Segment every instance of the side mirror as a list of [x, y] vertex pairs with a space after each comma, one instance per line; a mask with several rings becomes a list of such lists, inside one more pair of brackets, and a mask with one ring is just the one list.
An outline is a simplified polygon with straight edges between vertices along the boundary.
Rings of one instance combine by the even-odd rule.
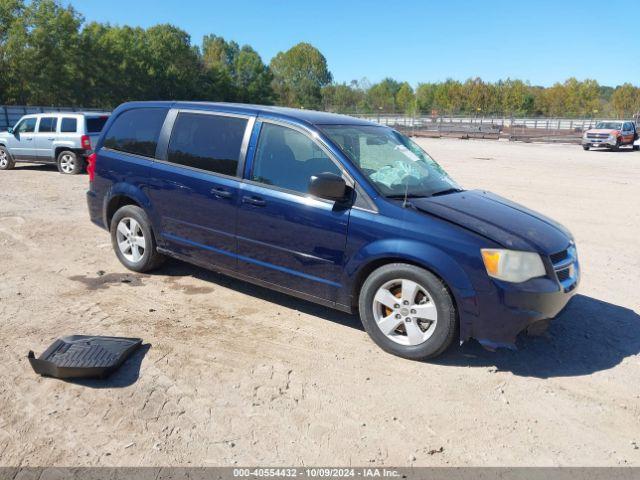
[[317, 197], [334, 201], [340, 201], [345, 199], [347, 192], [347, 186], [345, 181], [342, 177], [332, 173], [325, 172], [310, 177], [308, 192]]
[[13, 134], [14, 132], [14, 131], [13, 127], [9, 127], [7, 130], [7, 131], [9, 134]]

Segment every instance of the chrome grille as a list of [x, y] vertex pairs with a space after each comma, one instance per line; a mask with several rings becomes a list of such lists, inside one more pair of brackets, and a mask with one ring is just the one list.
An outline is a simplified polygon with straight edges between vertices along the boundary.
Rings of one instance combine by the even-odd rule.
[[587, 133], [587, 138], [594, 139], [607, 139], [609, 136], [609, 134], [603, 133]]
[[561, 270], [556, 271], [556, 275], [557, 275], [559, 281], [564, 281], [570, 278], [570, 268], [566, 268]]
[[571, 245], [568, 249], [549, 255], [555, 273], [558, 281], [566, 293], [576, 288], [579, 276], [579, 268], [575, 246]]
[[550, 259], [552, 263], [552, 264], [556, 264], [567, 258], [568, 254], [568, 250], [563, 250], [563, 251], [553, 254], [550, 255]]

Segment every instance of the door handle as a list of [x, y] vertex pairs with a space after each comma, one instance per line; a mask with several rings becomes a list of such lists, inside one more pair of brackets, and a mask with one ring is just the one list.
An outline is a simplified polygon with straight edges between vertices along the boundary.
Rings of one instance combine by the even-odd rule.
[[51, 141], [55, 140], [55, 137], [48, 137], [47, 140]]
[[242, 199], [242, 203], [245, 203], [250, 204], [256, 206], [265, 206], [267, 202], [263, 199], [259, 197], [249, 196], [243, 196]]
[[232, 194], [231, 192], [226, 190], [223, 188], [212, 188], [210, 191], [213, 195], [219, 198], [231, 198]]

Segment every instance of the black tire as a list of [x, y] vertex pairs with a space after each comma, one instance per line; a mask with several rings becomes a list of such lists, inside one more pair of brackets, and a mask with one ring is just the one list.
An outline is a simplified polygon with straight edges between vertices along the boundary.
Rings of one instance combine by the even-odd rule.
[[0, 170], [10, 170], [14, 168], [15, 162], [13, 158], [9, 152], [4, 146], [0, 146]]
[[635, 151], [636, 151], [640, 150], [640, 145], [633, 145], [632, 149]]
[[586, 145], [585, 144], [582, 148], [584, 149], [582, 150], [588, 151], [590, 148], [590, 146]]
[[[401, 357], [414, 360], [424, 360], [438, 356], [446, 350], [452, 342], [456, 333], [456, 312], [452, 298], [445, 284], [437, 277], [425, 269], [412, 265], [400, 263], [393, 263], [381, 267], [371, 273], [362, 286], [359, 298], [359, 312], [361, 320], [368, 334], [379, 347], [388, 352]], [[421, 343], [414, 345], [403, 345], [391, 339], [381, 331], [377, 323], [374, 314], [374, 298], [380, 288], [397, 279], [404, 279], [413, 281], [426, 290], [433, 301], [437, 312], [437, 320], [432, 335]], [[403, 328], [399, 326], [397, 330]]]
[[64, 150], [58, 154], [56, 163], [58, 170], [61, 174], [76, 175], [82, 173], [84, 166], [84, 159], [74, 152], [70, 150]]
[[[165, 257], [157, 252], [157, 245], [151, 227], [151, 223], [145, 211], [139, 207], [134, 205], [126, 205], [117, 210], [112, 219], [110, 227], [112, 245], [117, 257], [124, 266], [132, 271], [141, 272], [146, 272], [157, 268], [164, 262]], [[119, 241], [118, 228], [123, 219], [125, 226], [130, 225], [130, 219], [135, 220], [140, 227], [142, 233], [144, 246], [143, 252], [138, 260], [128, 257], [120, 248], [118, 242]], [[130, 252], [129, 256], [133, 257], [133, 249], [136, 246], [130, 244]], [[135, 250], [139, 253], [139, 248]]]
[[613, 147], [612, 148], [613, 151], [618, 151], [620, 149], [621, 143], [621, 138], [617, 138], [615, 146]]

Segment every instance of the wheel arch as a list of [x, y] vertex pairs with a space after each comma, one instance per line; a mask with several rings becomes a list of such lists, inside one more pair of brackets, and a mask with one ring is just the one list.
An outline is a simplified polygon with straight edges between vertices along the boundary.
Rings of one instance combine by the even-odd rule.
[[127, 205], [134, 205], [144, 210], [151, 220], [152, 228], [154, 227], [154, 221], [151, 211], [151, 204], [149, 199], [142, 190], [130, 184], [124, 183], [119, 183], [114, 185], [108, 195], [105, 196], [103, 208], [103, 216], [105, 225], [109, 230], [112, 219], [117, 210]]
[[364, 252], [359, 252], [351, 261], [346, 270], [347, 274], [350, 278], [350, 297], [349, 301], [351, 308], [355, 310], [361, 289], [366, 279], [375, 270], [385, 265], [393, 263], [404, 263], [425, 269], [440, 279], [450, 293], [459, 316], [460, 310], [469, 311], [476, 311], [476, 291], [467, 274], [458, 263], [445, 252], [433, 246], [413, 241], [401, 241], [400, 247], [397, 242], [381, 241], [379, 245], [369, 245]]
[[56, 162], [60, 154], [64, 151], [69, 151], [75, 154], [78, 158], [82, 159], [82, 155], [83, 151], [82, 149], [77, 149], [67, 146], [56, 146], [54, 150], [54, 160], [55, 158]]

